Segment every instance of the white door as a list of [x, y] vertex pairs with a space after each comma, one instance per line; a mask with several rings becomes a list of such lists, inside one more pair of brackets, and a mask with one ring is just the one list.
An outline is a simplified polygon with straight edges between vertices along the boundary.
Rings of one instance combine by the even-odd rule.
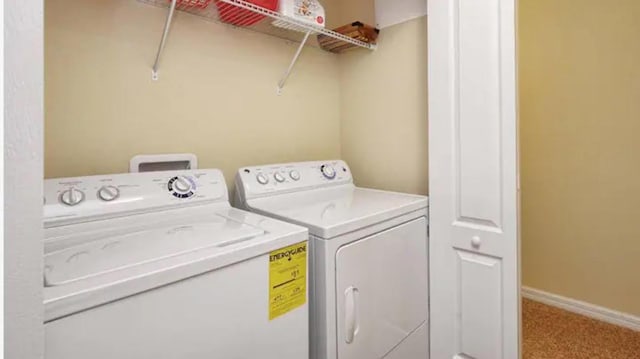
[[515, 63], [515, 0], [429, 0], [429, 135], [431, 303], [431, 359], [519, 359], [519, 275], [516, 88]]
[[[402, 359], [425, 359], [428, 355], [428, 339], [426, 330], [418, 330], [424, 328], [428, 315], [428, 304], [427, 223], [424, 217], [341, 247], [336, 254], [337, 324], [338, 359], [384, 358], [397, 347], [405, 345], [412, 346], [403, 350], [411, 355]], [[413, 340], [413, 334], [424, 337]]]

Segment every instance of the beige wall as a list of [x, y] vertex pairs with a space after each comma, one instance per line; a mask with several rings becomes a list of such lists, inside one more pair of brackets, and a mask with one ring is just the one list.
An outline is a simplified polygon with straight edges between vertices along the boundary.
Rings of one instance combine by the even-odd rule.
[[356, 21], [360, 21], [370, 25], [375, 26], [375, 5], [374, 0], [320, 0], [325, 9], [327, 17], [327, 27], [332, 29]]
[[[130, 158], [136, 154], [190, 152], [198, 155], [201, 167], [219, 167], [230, 181], [238, 167], [251, 164], [344, 157], [351, 164], [360, 185], [417, 193], [427, 192], [426, 17], [383, 30], [377, 52], [357, 50], [338, 56], [313, 48], [305, 48], [282, 97], [275, 96], [275, 84], [296, 49], [294, 44], [248, 31], [241, 31], [181, 13], [176, 18], [160, 69], [160, 81], [150, 80], [150, 66], [155, 54], [166, 11], [130, 0], [86, 1], [60, 0], [46, 4], [46, 100], [45, 177], [55, 177], [125, 172]], [[374, 24], [373, 0], [342, 2], [327, 0], [325, 6], [331, 27], [356, 20]]]
[[342, 137], [342, 156], [350, 165], [358, 185], [383, 189], [423, 194], [428, 192], [428, 170], [427, 73], [427, 17], [423, 17], [384, 29], [381, 33], [378, 50], [372, 53], [356, 51], [343, 55], [340, 62]]
[[520, 98], [522, 189], [522, 236], [523, 284], [529, 286], [640, 316], [640, 131], [640, 2], [636, 0], [603, 1], [599, 0], [521, 0], [520, 5]]
[[312, 48], [306, 48], [281, 97], [275, 95], [276, 84], [295, 51], [295, 45], [282, 40], [205, 21], [183, 13], [178, 13], [161, 65], [159, 82], [151, 81], [151, 68], [167, 11], [130, 0], [58, 0], [46, 2], [46, 120], [45, 177], [52, 177], [127, 172], [130, 157], [143, 153], [192, 152], [199, 156], [200, 166], [222, 168], [228, 180], [232, 180], [236, 169], [245, 165], [275, 162], [338, 158], [340, 154], [339, 69], [337, 56]]

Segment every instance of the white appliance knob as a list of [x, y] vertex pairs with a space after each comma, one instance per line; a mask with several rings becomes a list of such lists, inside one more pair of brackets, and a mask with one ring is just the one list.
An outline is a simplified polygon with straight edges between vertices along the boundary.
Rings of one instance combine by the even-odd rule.
[[98, 191], [98, 196], [101, 200], [109, 202], [115, 200], [119, 195], [119, 190], [117, 187], [113, 186], [102, 186]]
[[84, 200], [84, 196], [85, 197], [83, 192], [72, 187], [62, 192], [60, 196], [60, 201], [64, 204], [70, 206], [74, 206], [80, 203]]
[[330, 165], [322, 165], [321, 167], [321, 171], [325, 178], [326, 177], [328, 179], [334, 179], [336, 176], [336, 172], [334, 168]]
[[263, 173], [259, 173], [256, 177], [257, 180], [260, 184], [265, 185], [269, 182], [269, 178], [265, 175]]
[[291, 170], [289, 173], [290, 178], [295, 181], [301, 180], [300, 179], [300, 173], [296, 170]]
[[285, 181], [285, 177], [283, 176], [279, 173], [275, 173], [274, 176], [274, 177], [276, 181], [281, 183]]
[[186, 178], [182, 176], [177, 176], [174, 181], [173, 184], [174, 189], [178, 190], [177, 191], [185, 193], [190, 191], [192, 187], [191, 182]]

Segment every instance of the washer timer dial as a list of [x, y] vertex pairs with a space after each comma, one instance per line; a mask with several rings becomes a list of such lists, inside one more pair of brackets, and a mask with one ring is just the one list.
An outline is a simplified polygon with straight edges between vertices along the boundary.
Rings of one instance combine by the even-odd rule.
[[183, 176], [175, 176], [169, 180], [167, 185], [169, 191], [174, 197], [181, 198], [188, 198], [192, 197], [195, 193], [195, 184], [189, 177]]

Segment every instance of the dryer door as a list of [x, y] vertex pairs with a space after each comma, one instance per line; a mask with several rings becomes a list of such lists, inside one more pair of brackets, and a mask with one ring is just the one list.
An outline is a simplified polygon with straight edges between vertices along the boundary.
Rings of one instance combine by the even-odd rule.
[[[337, 326], [338, 359], [383, 358], [428, 320], [428, 284], [427, 221], [423, 217], [347, 245], [340, 248], [336, 254]], [[418, 341], [417, 345], [424, 346], [420, 352], [428, 353], [428, 344], [426, 336], [424, 341]], [[416, 345], [416, 340], [406, 341], [412, 345]]]

